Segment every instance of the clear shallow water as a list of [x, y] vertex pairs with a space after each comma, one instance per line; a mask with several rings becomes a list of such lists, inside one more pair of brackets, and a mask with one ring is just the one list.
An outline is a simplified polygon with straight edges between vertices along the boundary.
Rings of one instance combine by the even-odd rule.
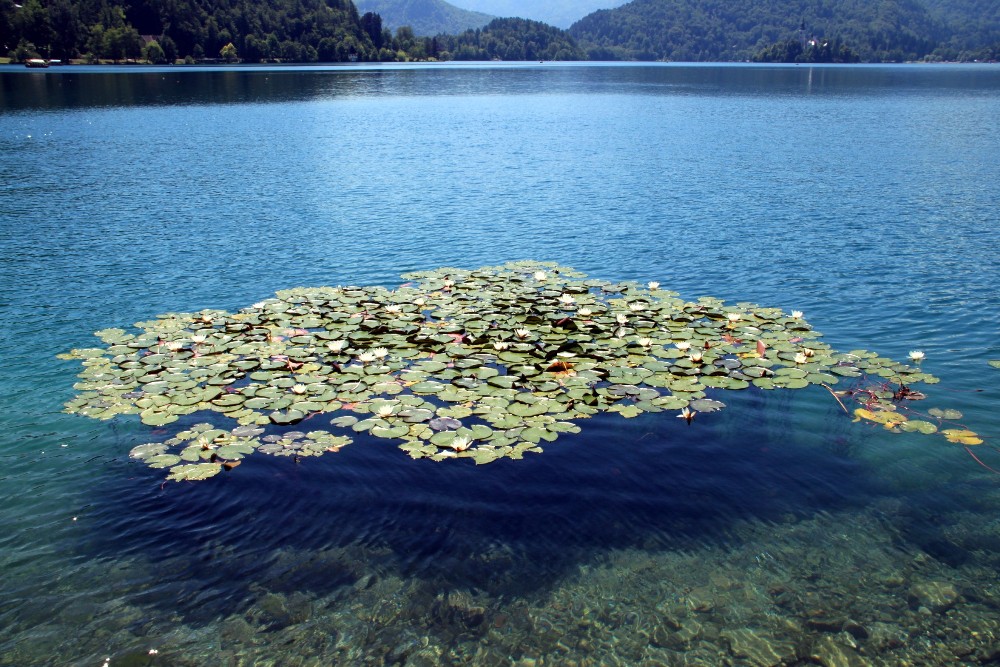
[[[964, 423], [997, 444], [1000, 373], [985, 362], [1000, 357], [997, 289], [1000, 69], [993, 67], [500, 66], [404, 68], [0, 71], [0, 390], [5, 407], [0, 448], [0, 664], [113, 664], [298, 663], [501, 664], [519, 660], [621, 664], [856, 662], [984, 663], [998, 655], [1000, 479], [939, 438], [888, 434], [850, 422], [825, 390], [720, 395], [730, 406], [689, 426], [669, 415], [583, 421], [583, 434], [548, 445], [543, 455], [481, 467], [412, 461], [390, 444], [364, 441], [303, 465], [252, 457], [230, 474], [199, 485], [169, 484], [126, 455], [150, 433], [132, 421], [98, 423], [59, 412], [72, 393], [76, 364], [53, 359], [67, 348], [92, 345], [91, 331], [148, 319], [159, 312], [241, 307], [296, 284], [398, 284], [402, 272], [446, 265], [473, 267], [524, 258], [555, 260], [601, 278], [657, 280], [691, 299], [704, 294], [801, 310], [837, 349], [868, 348], [896, 358], [925, 349], [925, 368], [941, 377], [925, 405], [961, 409]], [[1000, 453], [981, 445], [976, 454], [1000, 469]]]

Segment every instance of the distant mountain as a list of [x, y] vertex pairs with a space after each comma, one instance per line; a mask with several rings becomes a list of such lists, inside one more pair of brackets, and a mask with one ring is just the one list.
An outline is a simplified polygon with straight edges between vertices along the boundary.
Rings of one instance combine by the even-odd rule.
[[381, 16], [383, 25], [393, 31], [402, 26], [410, 26], [416, 36], [431, 36], [441, 34], [457, 34], [469, 29], [481, 28], [495, 17], [488, 14], [461, 9], [442, 0], [359, 0], [355, 3], [360, 13], [373, 12]]
[[511, 61], [534, 60], [585, 60], [586, 56], [573, 39], [563, 30], [540, 22], [518, 18], [500, 18], [492, 21], [480, 30], [470, 30], [458, 35], [442, 35], [432, 39], [439, 49], [447, 51], [453, 60], [502, 60]]
[[[1000, 19], [995, 0], [781, 0], [635, 0], [616, 9], [596, 11], [574, 24], [569, 31], [587, 50], [591, 59], [671, 60], [678, 61], [745, 61], [777, 44], [815, 41], [820, 44], [835, 41], [865, 61], [901, 61], [921, 58], [955, 36], [955, 28], [947, 25], [967, 22], [963, 30], [972, 30], [975, 24], [971, 18], [977, 11], [993, 11], [988, 20], [994, 26]], [[975, 36], [966, 31], [962, 48], [981, 47], [991, 34]], [[955, 6], [966, 6], [966, 11], [956, 11]]]
[[536, 20], [564, 29], [570, 27], [574, 22], [599, 9], [610, 9], [621, 5], [627, 0], [461, 0], [454, 0], [454, 4], [463, 8], [491, 14], [502, 17], [517, 17]]

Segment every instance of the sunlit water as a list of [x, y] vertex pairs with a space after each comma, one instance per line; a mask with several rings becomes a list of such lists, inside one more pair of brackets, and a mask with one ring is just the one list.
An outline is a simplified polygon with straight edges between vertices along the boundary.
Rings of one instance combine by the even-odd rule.
[[154, 436], [132, 418], [100, 423], [62, 413], [78, 368], [55, 354], [95, 343], [90, 332], [169, 312], [246, 306], [286, 287], [337, 284], [398, 284], [402, 272], [448, 265], [471, 268], [518, 259], [554, 260], [602, 279], [657, 280], [689, 299], [704, 295], [800, 310], [837, 350], [865, 348], [902, 360], [913, 348], [926, 351], [925, 369], [943, 378], [914, 409], [953, 408], [988, 442], [973, 449], [982, 462], [1000, 470], [1000, 372], [986, 362], [1000, 357], [1000, 219], [1000, 68], [539, 65], [256, 69], [0, 69], [0, 507], [0, 665], [99, 664], [564, 664], [984, 664], [1000, 656], [1000, 478], [939, 436], [891, 433], [851, 421], [827, 390], [719, 392], [728, 408], [686, 424], [664, 412], [630, 420], [600, 417], [525, 460], [490, 463], [414, 461], [385, 441], [359, 439], [343, 451], [299, 464], [255, 455], [229, 474], [198, 484], [162, 483], [162, 473], [128, 460], [127, 451]]

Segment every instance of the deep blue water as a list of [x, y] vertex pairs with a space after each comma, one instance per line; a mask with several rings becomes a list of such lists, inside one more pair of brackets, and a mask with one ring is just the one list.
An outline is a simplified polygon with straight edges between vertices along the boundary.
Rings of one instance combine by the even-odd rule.
[[[399, 67], [156, 69], [66, 67], [42, 72], [0, 67], [0, 520], [0, 664], [204, 664], [301, 663], [498, 664], [521, 659], [667, 664], [685, 654], [712, 663], [777, 664], [837, 650], [881, 664], [989, 661], [989, 623], [1000, 608], [1000, 478], [941, 437], [889, 433], [850, 421], [826, 390], [729, 392], [726, 409], [688, 425], [668, 414], [587, 420], [582, 433], [546, 446], [544, 454], [482, 467], [411, 460], [390, 444], [360, 440], [340, 452], [297, 465], [257, 455], [226, 476], [196, 484], [161, 484], [162, 475], [128, 459], [129, 448], [151, 439], [147, 428], [128, 418], [102, 423], [60, 413], [72, 393], [77, 366], [54, 355], [94, 343], [91, 332], [175, 311], [240, 308], [293, 285], [398, 284], [401, 272], [447, 266], [472, 268], [519, 259], [555, 260], [599, 278], [657, 281], [691, 299], [704, 295], [801, 310], [838, 350], [865, 348], [902, 360], [914, 348], [926, 351], [925, 369], [941, 378], [922, 406], [960, 409], [963, 424], [986, 437], [976, 456], [998, 470], [1000, 372], [986, 363], [1000, 357], [1000, 160], [1000, 68], [993, 66], [756, 67], [752, 66], [493, 64]], [[864, 626], [866, 636], [817, 622], [806, 599]], [[668, 598], [685, 607], [701, 628], [691, 640], [680, 636], [688, 617], [664, 607]], [[956, 596], [938, 610], [923, 592], [929, 585], [954, 588]], [[743, 630], [772, 646], [777, 659], [751, 650]], [[971, 636], [980, 637], [961, 655], [936, 648]], [[876, 639], [892, 632], [917, 639], [902, 646]], [[484, 607], [481, 624], [453, 611]], [[859, 593], [858, 562], [874, 574]], [[476, 604], [447, 604], [449, 593], [470, 596]], [[584, 624], [592, 609], [603, 609], [598, 624]]]

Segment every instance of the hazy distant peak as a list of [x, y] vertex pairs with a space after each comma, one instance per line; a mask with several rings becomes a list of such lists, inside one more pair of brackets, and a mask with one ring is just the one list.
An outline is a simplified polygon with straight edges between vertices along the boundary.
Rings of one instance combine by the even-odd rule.
[[503, 17], [518, 17], [536, 20], [564, 29], [585, 16], [597, 10], [618, 7], [627, 0], [461, 0], [452, 0], [452, 4], [464, 8]]

